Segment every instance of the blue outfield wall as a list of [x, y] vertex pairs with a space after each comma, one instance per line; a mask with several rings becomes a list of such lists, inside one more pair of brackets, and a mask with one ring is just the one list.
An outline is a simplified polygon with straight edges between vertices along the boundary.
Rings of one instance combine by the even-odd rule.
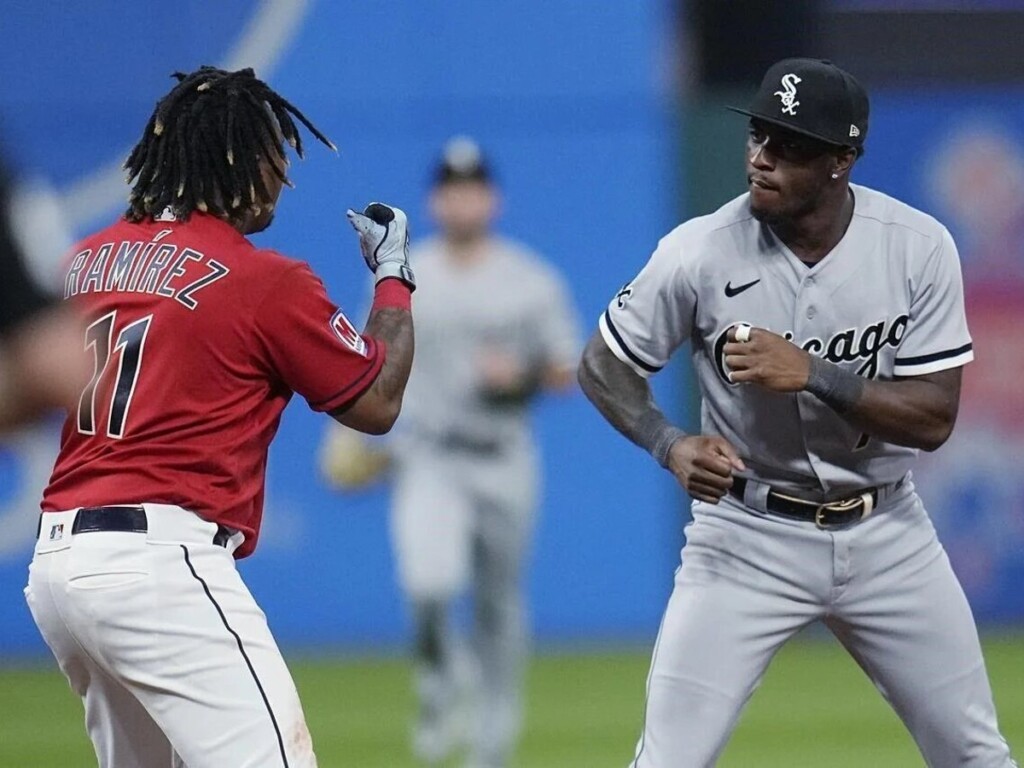
[[[1, 131], [22, 168], [44, 174], [65, 197], [70, 225], [80, 232], [115, 215], [125, 192], [82, 194], [81, 182], [123, 155], [137, 137], [172, 70], [228, 61], [239, 47], [252, 46], [270, 83], [302, 109], [340, 147], [337, 156], [309, 140], [307, 158], [291, 167], [296, 190], [286, 190], [274, 226], [257, 241], [310, 261], [338, 302], [354, 312], [362, 305], [367, 277], [343, 210], [377, 199], [402, 205], [410, 215], [413, 237], [428, 231], [424, 198], [430, 167], [443, 140], [456, 132], [475, 135], [490, 153], [506, 195], [501, 229], [530, 243], [557, 263], [570, 280], [588, 335], [607, 300], [636, 272], [675, 218], [677, 133], [663, 69], [671, 31], [667, 2], [587, 4], [556, 0], [525, 14], [520, 4], [443, 0], [368, 3], [230, 2], [95, 3], [49, 11], [37, 4], [17, 3], [3, 23], [0, 69], [23, 74], [0, 87]], [[534, 625], [539, 641], [653, 638], [675, 566], [684, 518], [683, 500], [665, 474], [607, 427], [580, 394], [541, 402], [536, 413], [548, 473], [528, 584]], [[290, 647], [397, 645], [406, 638], [407, 624], [389, 553], [385, 491], [342, 497], [326, 489], [316, 475], [315, 450], [326, 422], [300, 401], [290, 404], [271, 454], [265, 527], [258, 552], [239, 566], [281, 641]], [[56, 436], [53, 428], [15, 438], [0, 453], [0, 655], [43, 651], [21, 595], [30, 556], [38, 487], [46, 480]], [[663, 374], [656, 386], [665, 402], [682, 402], [679, 371]]]

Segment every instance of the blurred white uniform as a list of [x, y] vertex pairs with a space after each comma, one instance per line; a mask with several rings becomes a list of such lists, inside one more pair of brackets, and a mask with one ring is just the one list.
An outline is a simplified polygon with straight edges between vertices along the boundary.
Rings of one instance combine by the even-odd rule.
[[475, 630], [470, 655], [479, 676], [478, 722], [473, 726], [473, 752], [482, 765], [502, 765], [518, 734], [520, 717], [520, 681], [526, 643], [520, 569], [532, 528], [538, 492], [537, 456], [531, 433], [525, 400], [503, 402], [487, 395], [481, 377], [481, 360], [490, 353], [504, 354], [538, 373], [550, 366], [574, 369], [578, 358], [578, 324], [561, 278], [535, 254], [509, 240], [491, 237], [485, 257], [466, 265], [446, 256], [443, 239], [427, 239], [411, 253], [419, 283], [416, 299], [416, 353], [393, 448], [396, 470], [392, 525], [400, 581], [415, 610], [435, 615], [417, 615], [418, 637], [419, 685], [423, 706], [450, 709], [457, 694], [456, 642], [448, 626], [447, 607], [451, 600], [472, 586], [475, 610]]

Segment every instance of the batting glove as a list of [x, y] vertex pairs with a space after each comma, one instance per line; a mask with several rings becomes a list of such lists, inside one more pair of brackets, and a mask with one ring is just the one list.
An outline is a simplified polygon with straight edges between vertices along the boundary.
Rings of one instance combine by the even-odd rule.
[[406, 214], [400, 209], [374, 202], [368, 205], [362, 214], [349, 209], [346, 215], [359, 236], [361, 250], [365, 261], [375, 276], [376, 284], [387, 278], [397, 278], [403, 281], [411, 290], [415, 290], [415, 279], [408, 260], [409, 239]]

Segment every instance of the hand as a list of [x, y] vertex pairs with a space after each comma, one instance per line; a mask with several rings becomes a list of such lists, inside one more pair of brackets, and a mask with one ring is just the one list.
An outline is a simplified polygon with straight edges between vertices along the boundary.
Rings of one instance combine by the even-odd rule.
[[752, 383], [774, 392], [799, 392], [806, 388], [810, 372], [810, 354], [781, 336], [765, 329], [755, 328], [750, 330], [749, 341], [737, 342], [735, 338], [736, 330], [735, 326], [728, 333], [729, 342], [724, 345], [725, 363], [730, 373], [730, 380], [735, 383]]
[[374, 202], [368, 205], [362, 214], [351, 209], [347, 209], [347, 217], [359, 236], [361, 250], [365, 261], [375, 276], [377, 283], [386, 278], [398, 278], [407, 284], [411, 290], [415, 290], [415, 279], [409, 264], [408, 250], [409, 244], [407, 217], [401, 209]]
[[517, 356], [492, 348], [486, 348], [481, 350], [479, 358], [478, 368], [484, 388], [488, 390], [505, 391], [519, 388], [524, 380], [526, 372], [525, 367]]
[[524, 363], [520, 356], [504, 351], [500, 348], [486, 347], [479, 352], [478, 362], [479, 388], [484, 401], [494, 406], [520, 406], [527, 402], [535, 395], [542, 385], [541, 370], [535, 366], [531, 367]]
[[694, 498], [715, 505], [733, 484], [732, 476], [734, 471], [743, 471], [745, 466], [735, 449], [728, 441], [719, 436], [689, 436], [678, 439], [669, 450], [668, 467], [685, 490]]

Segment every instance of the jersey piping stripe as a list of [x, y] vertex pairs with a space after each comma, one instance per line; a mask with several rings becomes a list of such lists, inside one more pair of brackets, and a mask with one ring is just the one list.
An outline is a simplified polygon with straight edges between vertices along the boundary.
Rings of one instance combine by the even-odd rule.
[[893, 375], [902, 377], [926, 375], [932, 373], [964, 366], [975, 358], [971, 350], [953, 357], [947, 357], [933, 362], [914, 365], [893, 365]]
[[197, 573], [190, 560], [188, 550], [185, 545], [180, 545], [184, 555], [184, 560], [192, 575], [202, 586], [208, 598], [215, 608], [224, 626], [234, 638], [241, 654], [258, 689], [271, 720], [277, 739], [284, 768], [288, 768], [289, 765], [281, 733], [275, 716], [263, 687], [245, 650], [240, 636], [231, 628], [221, 608], [212, 594], [207, 584]]
[[607, 327], [623, 352], [639, 367], [651, 373], [656, 373], [660, 371], [663, 366], [653, 366], [639, 358], [625, 343], [612, 321], [609, 311], [606, 309], [604, 316]]
[[[367, 342], [368, 350], [375, 359], [373, 364], [368, 368], [356, 379], [331, 396], [310, 405], [315, 409], [323, 410], [329, 404], [334, 404], [332, 410], [364, 393], [367, 388], [373, 383], [383, 366], [383, 355], [377, 353], [378, 344], [372, 339], [365, 337]], [[380, 343], [381, 351], [384, 352], [384, 345]], [[340, 404], [335, 404], [339, 399], [343, 399]]]
[[967, 352], [972, 351], [973, 347], [972, 343], [968, 343], [960, 347], [952, 350], [948, 350], [927, 355], [902, 358], [898, 357], [894, 359], [894, 364], [898, 366], [913, 366], [920, 365], [958, 356]]

